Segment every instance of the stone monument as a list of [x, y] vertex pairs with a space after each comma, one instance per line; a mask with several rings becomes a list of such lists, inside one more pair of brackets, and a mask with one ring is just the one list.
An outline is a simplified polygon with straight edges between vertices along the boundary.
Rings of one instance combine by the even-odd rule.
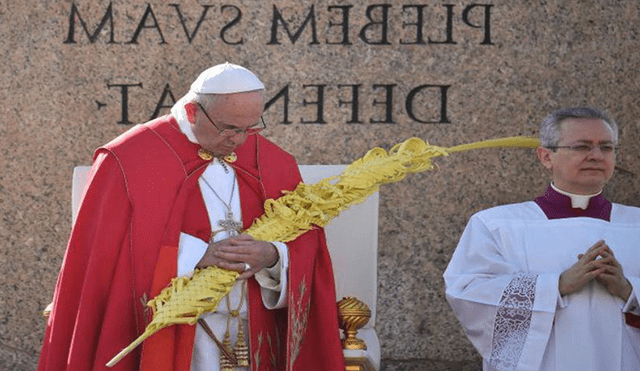
[[[97, 1], [27, 0], [0, 2], [0, 52], [3, 56], [0, 93], [4, 116], [0, 129], [0, 262], [2, 266], [0, 305], [0, 370], [31, 370], [36, 368], [45, 325], [41, 312], [51, 299], [70, 229], [70, 187], [73, 166], [90, 164], [94, 149], [139, 123], [166, 113], [204, 68], [227, 61], [242, 65], [257, 73], [267, 86], [266, 136], [293, 154], [303, 164], [348, 164], [374, 146], [388, 147], [415, 135], [441, 147], [500, 137], [537, 134], [538, 123], [549, 112], [562, 106], [591, 105], [606, 109], [621, 125], [622, 139], [617, 170], [605, 193], [613, 201], [639, 206], [640, 138], [640, 56], [637, 52], [640, 5], [637, 1], [514, 1], [500, 0], [392, 1], [188, 0], [179, 2], [104, 0]], [[438, 168], [381, 189], [379, 232], [377, 330], [380, 337], [383, 370], [481, 370], [480, 360], [446, 303], [441, 276], [470, 214], [490, 206], [533, 199], [545, 189], [547, 179], [532, 150], [503, 149], [468, 152], [436, 160]]]

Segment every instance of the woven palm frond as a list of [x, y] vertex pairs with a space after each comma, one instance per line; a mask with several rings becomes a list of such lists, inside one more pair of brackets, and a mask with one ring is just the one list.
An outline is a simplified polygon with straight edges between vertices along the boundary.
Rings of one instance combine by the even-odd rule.
[[450, 153], [486, 148], [511, 147], [537, 148], [540, 142], [535, 138], [527, 137], [511, 137], [473, 143], [461, 146], [447, 148], [430, 145], [418, 138], [412, 138], [395, 146], [388, 152], [381, 148], [371, 149], [366, 155], [350, 164], [340, 175], [323, 180], [313, 185], [301, 184], [294, 190], [275, 200], [266, 200], [265, 205], [265, 213], [245, 232], [259, 240], [288, 242], [309, 230], [315, 225], [323, 227], [342, 211], [355, 204], [361, 203], [378, 190], [380, 185], [397, 182], [405, 178], [409, 174], [433, 169], [432, 158], [446, 156]]
[[[374, 148], [348, 166], [341, 175], [325, 179], [313, 185], [299, 184], [295, 190], [286, 192], [282, 197], [265, 201], [263, 216], [256, 220], [246, 232], [256, 240], [289, 242], [317, 225], [322, 227], [344, 210], [355, 204], [361, 203], [378, 190], [380, 185], [400, 181], [409, 174], [433, 169], [432, 158], [446, 156], [450, 153], [487, 148], [511, 147], [536, 148], [540, 145], [536, 138], [526, 137], [511, 137], [484, 141], [448, 148], [430, 145], [418, 138], [412, 138], [391, 148], [389, 152], [381, 148]], [[172, 324], [194, 324], [202, 313], [216, 310], [219, 301], [230, 291], [238, 272], [231, 272], [215, 267], [209, 267], [195, 274], [192, 279], [184, 278], [174, 279], [171, 285], [149, 303], [154, 308], [154, 318], [140, 337], [107, 364], [110, 367], [149, 336], [159, 330]], [[221, 286], [227, 291], [222, 294]], [[228, 272], [227, 276], [220, 272]]]
[[186, 277], [174, 278], [169, 286], [162, 290], [160, 294], [146, 304], [153, 310], [153, 319], [146, 328], [144, 333], [106, 364], [111, 367], [151, 335], [164, 328], [176, 324], [195, 324], [202, 314], [215, 311], [219, 303], [231, 290], [239, 272], [225, 270], [217, 267], [210, 267], [206, 269], [196, 269], [192, 278]]

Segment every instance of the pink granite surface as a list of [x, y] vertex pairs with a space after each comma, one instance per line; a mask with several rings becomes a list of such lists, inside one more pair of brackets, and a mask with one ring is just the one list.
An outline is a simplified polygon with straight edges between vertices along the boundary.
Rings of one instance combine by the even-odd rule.
[[[273, 102], [264, 115], [269, 127], [265, 134], [306, 164], [348, 164], [374, 146], [388, 147], [415, 135], [441, 147], [505, 136], [536, 134], [538, 122], [551, 110], [569, 105], [595, 105], [608, 110], [622, 127], [620, 165], [631, 172], [640, 173], [639, 71], [638, 34], [640, 3], [633, 1], [560, 1], [483, 1], [429, 1], [421, 8], [414, 2], [404, 1], [185, 1], [174, 7], [160, 1], [109, 1], [27, 0], [0, 2], [0, 53], [3, 58], [0, 91], [4, 119], [0, 126], [0, 370], [30, 370], [36, 368], [45, 322], [40, 313], [50, 300], [70, 229], [70, 187], [72, 167], [90, 163], [93, 150], [132, 126], [123, 124], [123, 88], [127, 85], [126, 117], [130, 123], [142, 123], [157, 113], [166, 114], [174, 99], [183, 95], [200, 70], [225, 61], [246, 65], [261, 77]], [[437, 160], [437, 169], [382, 188], [380, 210], [378, 328], [384, 361], [393, 369], [414, 369], [433, 364], [460, 364], [466, 370], [479, 359], [444, 300], [442, 274], [469, 216], [478, 210], [505, 203], [530, 200], [544, 190], [547, 179], [531, 150], [499, 149], [459, 154]], [[640, 206], [640, 182], [627, 172], [617, 172], [605, 192], [612, 201]], [[311, 21], [297, 34], [313, 8], [314, 35]], [[100, 31], [98, 25], [110, 8], [111, 16]], [[416, 26], [419, 9], [423, 16], [423, 26]], [[442, 89], [448, 98], [443, 116]], [[357, 112], [353, 100], [358, 91]]]

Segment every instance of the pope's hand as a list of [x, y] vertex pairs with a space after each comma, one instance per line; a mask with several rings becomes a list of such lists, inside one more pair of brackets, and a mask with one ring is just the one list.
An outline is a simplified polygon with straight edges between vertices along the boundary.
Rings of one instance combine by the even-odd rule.
[[596, 278], [600, 275], [605, 272], [605, 268], [598, 258], [602, 254], [609, 248], [604, 241], [599, 241], [588, 249], [585, 253], [578, 256], [578, 261], [560, 275], [559, 284], [559, 291], [562, 296], [580, 291], [586, 285], [592, 280]]
[[[216, 242], [209, 243], [208, 249], [196, 267], [203, 268], [210, 266], [217, 266], [224, 269], [233, 270], [240, 272], [238, 279], [246, 279], [252, 276], [257, 272], [266, 267], [272, 267], [278, 262], [279, 258], [278, 252], [274, 245], [269, 242], [254, 240], [249, 234], [241, 234], [241, 235]], [[245, 263], [249, 265], [250, 269], [245, 270], [246, 266]]]

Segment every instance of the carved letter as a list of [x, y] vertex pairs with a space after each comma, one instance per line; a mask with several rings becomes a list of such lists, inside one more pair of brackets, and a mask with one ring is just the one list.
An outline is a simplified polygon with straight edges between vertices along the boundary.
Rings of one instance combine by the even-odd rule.
[[[407, 96], [405, 104], [407, 113], [410, 118], [415, 121], [422, 123], [432, 123], [441, 124], [450, 123], [447, 116], [447, 92], [450, 85], [421, 85], [411, 90]], [[421, 120], [416, 117], [414, 113], [413, 104], [416, 95], [422, 90], [429, 88], [439, 88], [440, 92], [440, 117], [438, 121]]]
[[317, 105], [317, 113], [315, 121], [305, 121], [302, 117], [300, 123], [314, 123], [325, 124], [326, 122], [323, 117], [324, 95], [324, 88], [327, 86], [323, 84], [321, 85], [303, 85], [303, 88], [312, 87], [317, 88], [317, 100], [309, 102], [303, 99], [303, 105], [305, 106], [313, 104]]
[[334, 23], [329, 20], [329, 27], [341, 26], [342, 34], [342, 41], [334, 42], [330, 42], [327, 38], [326, 43], [329, 44], [334, 44], [349, 45], [353, 44], [349, 40], [349, 11], [354, 6], [350, 5], [346, 5], [342, 6], [328, 6], [329, 11], [336, 9], [340, 9], [342, 14], [342, 22], [338, 23]]
[[[368, 44], [375, 45], [389, 45], [390, 43], [387, 38], [388, 32], [388, 11], [391, 5], [387, 4], [375, 4], [367, 7], [366, 12], [366, 17], [370, 22], [363, 26], [360, 31], [359, 36], [361, 40]], [[381, 26], [380, 39], [377, 41], [373, 41], [367, 37], [367, 30], [371, 27], [375, 26]], [[381, 19], [375, 22], [372, 18], [373, 11], [379, 7], [381, 10]]]
[[271, 32], [271, 38], [267, 45], [279, 45], [280, 43], [277, 38], [278, 28], [278, 23], [282, 24], [282, 25], [293, 45], [297, 40], [303, 31], [308, 23], [311, 23], [312, 33], [312, 40], [309, 45], [318, 44], [315, 18], [314, 5], [311, 5], [310, 10], [305, 20], [298, 30], [293, 34], [289, 31], [287, 23], [283, 19], [282, 15], [275, 5], [273, 5], [273, 12]]
[[[176, 100], [170, 89], [170, 85], [167, 83], [162, 93], [160, 100], [159, 100], [155, 110], [150, 119], [154, 119], [158, 117], [159, 113], [162, 108], [171, 108], [176, 102]], [[165, 105], [163, 104], [167, 97], [168, 96], [171, 98], [172, 102], [170, 105]]]
[[453, 17], [454, 13], [453, 12], [454, 4], [443, 4], [443, 6], [447, 8], [447, 12], [446, 35], [446, 41], [435, 41], [430, 38], [428, 39], [429, 43], [434, 44], [456, 44], [458, 43], [453, 41]]
[[374, 83], [373, 87], [374, 89], [383, 88], [386, 90], [386, 95], [387, 99], [383, 101], [379, 101], [375, 100], [373, 101], [373, 105], [384, 105], [386, 108], [386, 115], [385, 120], [375, 120], [372, 118], [370, 119], [370, 123], [380, 123], [395, 124], [395, 121], [393, 121], [393, 88], [398, 85], [394, 84], [382, 85], [375, 85]]
[[[492, 4], [484, 5], [486, 4], [473, 4], [468, 6], [463, 10], [462, 17], [464, 22], [471, 27], [476, 28], [484, 28], [484, 38], [480, 45], [493, 45], [491, 38], [491, 15], [490, 11], [491, 11]], [[475, 25], [470, 22], [469, 18], [469, 14], [471, 10], [476, 7], [484, 7], [484, 25]]]
[[226, 44], [233, 45], [243, 44], [243, 38], [240, 38], [240, 40], [235, 42], [228, 41], [225, 36], [227, 30], [233, 26], [239, 23], [242, 16], [242, 12], [237, 6], [229, 5], [223, 5], [221, 8], [221, 12], [224, 12], [228, 8], [234, 9], [236, 12], [236, 17], [223, 27], [220, 32], [220, 37]]
[[129, 87], [133, 87], [133, 86], [142, 88], [142, 82], [137, 84], [107, 84], [108, 88], [116, 87], [120, 87], [121, 91], [122, 110], [121, 119], [117, 124], [126, 125], [130, 125], [134, 122], [130, 122], [128, 118], [128, 107]]
[[416, 9], [416, 22], [403, 22], [403, 29], [409, 26], [415, 26], [416, 30], [416, 36], [414, 41], [408, 41], [400, 40], [400, 44], [425, 44], [425, 41], [423, 37], [423, 27], [424, 23], [423, 10], [427, 5], [403, 5], [403, 11], [407, 12], [407, 9], [414, 8]]
[[339, 99], [338, 103], [340, 107], [350, 104], [351, 106], [351, 118], [347, 123], [362, 123], [359, 118], [359, 89], [361, 86], [361, 84], [357, 84], [355, 85], [338, 85], [339, 88], [346, 87], [351, 87], [352, 91], [352, 99], [349, 101], [344, 101]]
[[198, 30], [202, 23], [209, 9], [213, 5], [203, 5], [203, 11], [201, 14], [200, 18], [197, 22], [192, 33], [190, 34], [187, 27], [185, 20], [180, 9], [180, 4], [168, 4], [175, 8], [178, 14], [181, 23], [189, 44], [190, 44], [196, 35]]
[[[137, 44], [137, 39], [140, 33], [143, 28], [156, 28], [162, 41], [158, 44], [166, 44], [165, 40], [160, 29], [156, 18], [151, 7], [151, 4], [147, 4], [147, 7], [143, 16], [135, 31], [131, 41], [127, 44]], [[153, 25], [146, 25], [147, 17], [150, 15], [153, 20]]]
[[69, 17], [69, 23], [68, 38], [62, 43], [69, 44], [75, 44], [76, 42], [74, 38], [75, 34], [75, 24], [76, 14], [81, 25], [88, 37], [90, 43], [94, 43], [105, 25], [109, 22], [110, 29], [109, 36], [110, 34], [109, 43], [115, 43], [114, 38], [114, 30], [112, 10], [112, 4], [111, 1], [101, 21], [92, 34], [89, 33], [86, 22], [81, 17], [75, 3], [72, 3], [70, 16]]
[[265, 111], [280, 98], [283, 97], [284, 101], [283, 108], [283, 119], [282, 124], [292, 124], [288, 117], [289, 101], [290, 101], [289, 96], [289, 85], [286, 85], [283, 89], [276, 94], [273, 98], [266, 102], [265, 107]]

